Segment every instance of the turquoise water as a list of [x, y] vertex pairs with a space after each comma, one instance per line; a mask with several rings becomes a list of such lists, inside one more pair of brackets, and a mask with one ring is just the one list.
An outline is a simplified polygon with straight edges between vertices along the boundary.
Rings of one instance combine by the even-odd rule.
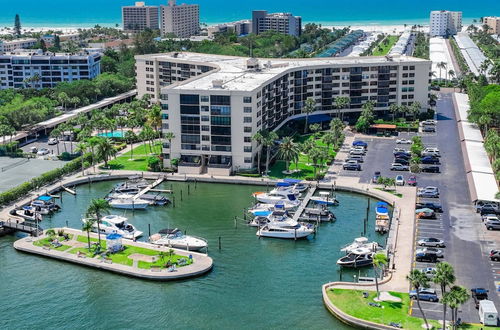
[[[500, 1], [494, 0], [471, 1], [459, 0], [443, 0], [438, 2], [431, 0], [425, 0], [412, 2], [402, 1], [386, 1], [382, 3], [374, 0], [342, 1], [316, 0], [310, 4], [300, 0], [276, 1], [255, 0], [251, 1], [201, 0], [177, 1], [200, 4], [200, 15], [201, 21], [209, 24], [250, 18], [252, 9], [264, 9], [271, 12], [280, 11], [287, 11], [303, 17], [304, 22], [319, 22], [325, 24], [427, 24], [430, 10], [463, 10], [464, 22], [468, 23], [474, 18], [500, 14]], [[121, 6], [134, 4], [134, 0], [109, 0], [101, 1], [95, 0], [79, 1], [57, 0], [46, 1], [26, 0], [20, 1], [0, 0], [0, 26], [12, 26], [15, 14], [20, 14], [22, 23], [27, 26], [91, 26], [96, 23], [110, 25], [121, 24]], [[145, 3], [153, 5], [166, 4], [166, 0], [150, 0]]]
[[[340, 276], [336, 261], [341, 255], [339, 248], [361, 234], [368, 198], [359, 195], [339, 193], [340, 206], [334, 208], [338, 222], [322, 224], [316, 237], [300, 241], [269, 239], [259, 239], [255, 234], [256, 230], [240, 223], [234, 228], [234, 215], [242, 216], [243, 210], [252, 200], [251, 193], [263, 187], [210, 184], [191, 185], [189, 196], [185, 183], [166, 183], [161, 188], [176, 191], [176, 207], [161, 207], [125, 214], [133, 224], [146, 233], [150, 223], [153, 233], [164, 227], [177, 227], [191, 234], [206, 237], [209, 242], [210, 254], [214, 259], [214, 270], [205, 276], [180, 282], [164, 283], [145, 281], [17, 252], [12, 247], [14, 236], [0, 237], [0, 329], [39, 329], [43, 328], [88, 329], [200, 329], [327, 329], [349, 329], [327, 312], [322, 304], [321, 285], [329, 281], [338, 280]], [[63, 193], [62, 211], [49, 218], [44, 218], [43, 227], [62, 226], [68, 221], [70, 227], [81, 227], [80, 219], [92, 197], [103, 197], [115, 183], [105, 182], [77, 188], [77, 197]], [[374, 200], [371, 200], [367, 237], [383, 242], [384, 238], [374, 232]], [[343, 280], [352, 279], [357, 270], [343, 273]], [[221, 236], [222, 250], [218, 250], [217, 243]], [[370, 275], [366, 269], [360, 275]], [[184, 197], [180, 201], [180, 189]]]
[[101, 137], [116, 138], [123, 138], [124, 134], [120, 131], [115, 131], [111, 132], [100, 133], [97, 135]]

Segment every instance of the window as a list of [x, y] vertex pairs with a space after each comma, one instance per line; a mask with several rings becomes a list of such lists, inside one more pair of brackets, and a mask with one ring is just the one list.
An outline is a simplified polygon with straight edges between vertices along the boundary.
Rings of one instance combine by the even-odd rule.
[[250, 97], [244, 97], [243, 100], [244, 103], [251, 103], [252, 102], [252, 98]]
[[180, 97], [180, 104], [194, 104], [198, 105], [199, 103], [199, 95], [191, 94], [181, 94]]
[[252, 163], [252, 158], [250, 157], [245, 157], [244, 159], [244, 163]]
[[208, 135], [202, 135], [202, 141], [210, 141], [210, 136]]
[[244, 113], [252, 113], [252, 108], [250, 107], [244, 107]]
[[244, 121], [242, 122], [247, 123], [251, 123], [252, 121], [252, 117], [244, 117]]
[[250, 127], [245, 126], [244, 128], [244, 132], [247, 133], [251, 133], [252, 132], [252, 128]]
[[181, 105], [180, 108], [180, 113], [183, 114], [199, 114], [199, 106], [195, 105]]
[[210, 127], [206, 125], [202, 125], [201, 128], [202, 131], [210, 131]]
[[244, 137], [244, 141], [245, 143], [249, 143], [253, 141], [252, 140], [251, 137]]
[[252, 152], [252, 147], [250, 146], [244, 146], [244, 152]]
[[202, 112], [208, 112], [209, 110], [209, 106], [202, 106], [200, 107]]
[[210, 104], [213, 105], [230, 105], [230, 98], [229, 96], [219, 95], [211, 95], [210, 98]]
[[209, 116], [201, 116], [201, 121], [209, 121]]
[[214, 115], [230, 115], [231, 113], [231, 107], [227, 106], [211, 106], [211, 114]]
[[209, 102], [209, 96], [201, 96], [201, 102]]
[[225, 116], [212, 116], [211, 119], [211, 124], [214, 125], [231, 125], [231, 117]]

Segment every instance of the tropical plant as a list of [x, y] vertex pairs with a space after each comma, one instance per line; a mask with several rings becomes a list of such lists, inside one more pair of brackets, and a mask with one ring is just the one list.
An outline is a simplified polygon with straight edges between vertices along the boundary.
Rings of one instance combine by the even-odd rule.
[[313, 124], [309, 125], [309, 128], [311, 132], [312, 132], [315, 139], [318, 139], [319, 137], [319, 133], [321, 130], [321, 125], [317, 123], [315, 124]]
[[382, 270], [388, 263], [388, 259], [386, 254], [380, 252], [373, 255], [373, 265], [375, 273], [375, 280], [377, 295], [377, 299], [381, 298], [380, 297], [379, 286], [378, 284], [379, 270]]
[[266, 161], [265, 174], [268, 175], [269, 171], [269, 166], [271, 155], [271, 149], [273, 145], [274, 147], [275, 142], [278, 138], [278, 135], [273, 131], [265, 133], [263, 144], [266, 148]]
[[409, 110], [409, 111], [413, 118], [413, 120], [416, 120], [418, 114], [420, 113], [421, 109], [421, 104], [417, 101], [415, 101], [410, 105]]
[[308, 125], [308, 120], [309, 114], [313, 112], [315, 109], [316, 102], [313, 97], [308, 97], [305, 102], [305, 104], [302, 110], [302, 113], [305, 113], [306, 117], [305, 118], [304, 135], [305, 134], [307, 133]]
[[101, 138], [97, 137], [94, 136], [87, 139], [87, 143], [91, 151], [91, 162], [94, 167], [94, 171], [95, 169], [95, 163], [98, 158], [98, 157], [95, 156], [95, 149], [99, 144], [101, 140]]
[[391, 103], [389, 107], [389, 111], [392, 115], [392, 119], [394, 123], [395, 120], [395, 115], [399, 112], [399, 108], [398, 104], [394, 103]]
[[337, 118], [341, 118], [343, 119], [344, 112], [342, 112], [342, 117], [340, 117], [340, 110], [348, 107], [350, 103], [350, 99], [349, 97], [341, 96], [334, 99], [335, 106], [337, 110]]
[[317, 166], [319, 162], [322, 155], [321, 154], [321, 149], [316, 146], [312, 147], [314, 148], [310, 148], [307, 152], [308, 156], [311, 160], [313, 163], [313, 167], [314, 177], [316, 177], [317, 171]]
[[90, 219], [85, 219], [83, 223], [82, 230], [87, 232], [88, 246], [89, 252], [91, 247], [90, 244], [90, 231], [92, 231], [93, 227], [93, 223], [94, 223], [93, 219], [88, 218]]
[[[88, 146], [87, 144], [83, 142], [79, 142], [76, 147], [76, 149], [75, 151], [79, 153], [83, 156], [86, 152], [88, 150]], [[81, 163], [82, 177], [84, 174], [84, 157], [80, 157], [81, 161]]]
[[108, 166], [108, 160], [116, 154], [116, 150], [113, 146], [109, 138], [105, 138], [100, 140], [98, 145], [97, 146], [97, 153], [98, 157], [104, 161], [104, 164], [107, 169]]
[[[125, 140], [129, 145], [130, 143], [131, 151], [131, 159], [133, 159], [133, 149], [134, 151], [133, 145], [136, 140], [137, 140], [137, 135], [131, 130], [127, 130], [129, 131], [126, 131], [124, 136]], [[167, 134], [169, 134], [168, 132]]]
[[262, 145], [264, 141], [264, 137], [265, 133], [261, 130], [257, 131], [252, 137], [252, 140], [256, 142], [257, 144], [257, 173], [261, 174], [260, 170], [261, 158], [262, 153], [262, 149], [261, 145]]
[[336, 141], [336, 138], [333, 132], [331, 131], [329, 131], [325, 133], [322, 138], [322, 142], [326, 144], [328, 152], [330, 152], [330, 147], [332, 144], [334, 145]]
[[407, 274], [407, 279], [410, 283], [411, 286], [415, 288], [417, 305], [421, 313], [424, 320], [426, 329], [430, 329], [427, 319], [423, 310], [420, 303], [420, 289], [428, 287], [429, 279], [423, 272], [417, 269], [412, 269], [408, 275]]
[[172, 157], [171, 152], [171, 144], [173, 139], [175, 139], [175, 136], [173, 132], [169, 132], [165, 133], [164, 137], [168, 142], [169, 140], [169, 153], [170, 157]]
[[[59, 139], [63, 133], [60, 127], [56, 127], [50, 132], [49, 136], [52, 138]], [[58, 155], [60, 154], [59, 143], [57, 143], [56, 146], [57, 153]]]
[[281, 143], [279, 146], [279, 157], [286, 162], [286, 171], [289, 172], [289, 167], [290, 161], [292, 161], [296, 160], [299, 156], [300, 151], [299, 150], [298, 146], [293, 140], [291, 137], [288, 136], [283, 138]]
[[440, 70], [445, 69], [446, 69], [447, 65], [446, 62], [439, 62], [437, 65], [437, 66], [439, 69], [439, 78], [440, 82], [442, 78], [442, 71]]
[[97, 222], [98, 238], [98, 243], [100, 247], [101, 245], [101, 238], [100, 233], [101, 235], [100, 225], [101, 219], [103, 214], [105, 214], [109, 213], [110, 204], [104, 199], [92, 199], [89, 206], [87, 209], [86, 214], [86, 218], [92, 219]]
[[470, 296], [467, 291], [463, 286], [453, 286], [450, 291], [445, 294], [442, 300], [443, 303], [450, 307], [452, 314], [452, 326], [454, 330], [458, 328], [457, 320], [458, 316], [458, 308], [462, 305], [468, 300]]
[[[455, 282], [456, 278], [454, 274], [454, 269], [449, 263], [445, 262], [437, 263], [436, 272], [432, 281], [440, 286], [442, 298], [445, 296], [447, 287], [451, 286]], [[447, 305], [445, 300], [443, 303], [443, 329], [446, 329], [446, 317]]]

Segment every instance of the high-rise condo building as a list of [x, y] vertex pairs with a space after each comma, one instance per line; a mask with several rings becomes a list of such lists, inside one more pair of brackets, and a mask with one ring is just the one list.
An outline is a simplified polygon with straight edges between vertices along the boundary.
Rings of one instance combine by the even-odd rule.
[[488, 17], [484, 17], [483, 20], [483, 24], [488, 26], [488, 33], [493, 34], [500, 34], [500, 17], [497, 17], [492, 16]]
[[100, 74], [100, 66], [101, 54], [97, 53], [89, 53], [83, 52], [79, 54], [74, 54], [44, 53], [40, 50], [36, 51], [21, 51], [0, 55], [0, 89], [33, 87], [38, 89], [54, 87], [57, 83], [94, 78]]
[[169, 0], [167, 6], [163, 5], [160, 6], [160, 17], [161, 33], [163, 37], [168, 34], [172, 34], [179, 38], [188, 38], [194, 35], [198, 35], [200, 31], [199, 14], [199, 5], [191, 4], [183, 4], [177, 5], [175, 0]]
[[431, 11], [430, 16], [430, 30], [429, 32], [431, 37], [438, 36], [444, 36], [455, 35], [456, 33], [461, 31], [462, 25], [462, 12], [448, 11], [443, 10], [439, 11]]
[[[385, 113], [391, 104], [406, 105], [419, 102], [423, 111], [427, 108], [428, 101], [431, 61], [406, 56], [321, 58], [301, 59], [259, 59], [183, 52], [135, 56], [138, 97], [149, 94], [152, 102], [160, 102], [162, 110], [162, 129], [164, 133], [173, 132], [175, 136], [170, 145], [165, 143], [163, 153], [165, 165], [169, 165], [171, 159], [180, 159], [179, 173], [191, 173], [228, 174], [239, 169], [254, 169], [257, 151], [261, 148], [251, 137], [261, 129], [273, 130], [280, 127], [290, 120], [303, 117], [304, 102], [308, 98], [314, 98], [316, 106], [315, 114], [325, 115], [343, 112], [346, 120], [353, 119], [360, 113], [362, 105], [368, 101], [375, 101], [375, 111]], [[341, 110], [335, 109], [335, 98], [349, 97], [349, 106]]]
[[297, 16], [294, 16], [290, 13], [274, 13], [268, 14], [268, 12], [263, 10], [254, 10], [252, 13], [252, 33], [258, 34], [263, 32], [272, 30], [281, 33], [296, 36], [300, 36], [301, 32], [301, 17]]
[[146, 6], [144, 2], [136, 2], [134, 6], [126, 6], [122, 7], [122, 21], [123, 29], [128, 32], [140, 32], [147, 28], [155, 30], [159, 30], [159, 10], [158, 6]]
[[16, 39], [9, 41], [4, 40], [0, 40], [0, 53], [5, 52], [10, 52], [14, 51], [18, 49], [29, 49], [33, 47], [37, 44], [38, 40], [34, 38], [24, 38], [22, 39]]

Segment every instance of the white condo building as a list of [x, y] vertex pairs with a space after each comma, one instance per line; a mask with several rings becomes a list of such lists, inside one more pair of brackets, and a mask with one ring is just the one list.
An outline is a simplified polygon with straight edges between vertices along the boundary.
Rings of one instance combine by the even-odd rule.
[[198, 35], [200, 31], [199, 14], [199, 5], [191, 4], [183, 4], [177, 5], [175, 0], [169, 0], [167, 6], [163, 5], [160, 6], [160, 17], [161, 35], [172, 34], [179, 38], [188, 38], [194, 35]]
[[0, 53], [5, 52], [10, 52], [14, 51], [18, 49], [29, 49], [33, 47], [37, 44], [38, 40], [34, 38], [25, 38], [21, 39], [17, 39], [10, 41], [0, 40]]
[[294, 16], [290, 13], [273, 13], [269, 14], [266, 10], [254, 10], [252, 13], [252, 33], [259, 34], [268, 31], [274, 31], [285, 34], [296, 36], [300, 36], [302, 27], [301, 24], [301, 17], [297, 16]]
[[154, 30], [159, 30], [159, 6], [146, 6], [144, 2], [136, 2], [134, 6], [122, 6], [122, 26], [125, 31], [134, 32], [139, 32], [144, 30], [147, 28]]
[[461, 31], [462, 25], [462, 12], [456, 11], [449, 11], [442, 10], [438, 11], [431, 11], [430, 16], [430, 27], [429, 32], [431, 37], [438, 36], [445, 36], [454, 35]]
[[493, 34], [499, 35], [500, 33], [500, 17], [490, 16], [488, 17], [483, 17], [483, 24], [488, 26], [488, 33]]
[[336, 97], [345, 96], [350, 98], [350, 108], [342, 110], [347, 116], [359, 113], [363, 104], [370, 100], [376, 102], [375, 111], [387, 111], [390, 104], [409, 105], [417, 100], [425, 110], [428, 101], [431, 61], [405, 56], [388, 57], [285, 59], [259, 59], [184, 52], [135, 56], [138, 97], [148, 93], [154, 102], [161, 102], [163, 123], [162, 132], [172, 132], [175, 136], [170, 145], [166, 143], [163, 150], [165, 165], [169, 165], [171, 159], [180, 158], [179, 173], [203, 173], [228, 175], [234, 170], [255, 168], [256, 153], [259, 147], [251, 137], [261, 129], [276, 129], [291, 119], [303, 117], [302, 110], [306, 98], [311, 97], [316, 100], [316, 114], [326, 114], [335, 113], [334, 101]]
[[[68, 54], [52, 53], [42, 53], [41, 50], [28, 52], [26, 51], [20, 52], [16, 52], [0, 55], [0, 89], [17, 88], [24, 88], [29, 86], [35, 88], [49, 88], [54, 86], [60, 82], [67, 82], [77, 80], [92, 79], [100, 74], [100, 67], [101, 53], [95, 53]], [[31, 78], [36, 76], [39, 78], [34, 81], [26, 82]]]

